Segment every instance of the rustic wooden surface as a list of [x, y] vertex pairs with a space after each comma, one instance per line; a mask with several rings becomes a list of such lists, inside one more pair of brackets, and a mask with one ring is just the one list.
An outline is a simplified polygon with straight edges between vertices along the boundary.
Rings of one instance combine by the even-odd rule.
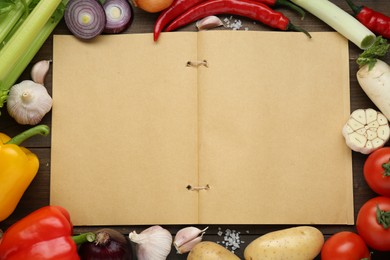
[[[13, 214], [8, 218], [0, 223], [0, 229], [5, 230], [12, 224], [29, 213], [41, 207], [49, 204], [50, 168], [50, 153], [51, 141], [50, 137], [34, 137], [23, 144], [40, 157], [40, 168], [38, 174], [25, 193]], [[241, 244], [241, 248], [234, 252], [243, 259], [243, 250], [250, 241], [267, 232], [289, 227], [284, 225], [211, 225], [203, 240], [218, 241], [223, 241], [223, 237], [218, 232], [230, 229], [240, 233], [240, 239], [245, 242]], [[368, 199], [376, 196], [366, 184], [362, 174], [362, 169], [366, 156], [358, 153], [353, 153], [354, 197], [355, 219], [360, 208]], [[355, 61], [361, 50], [350, 42], [350, 77], [351, 111], [358, 108], [375, 107], [358, 85], [355, 74], [358, 68]], [[302, 21], [297, 14], [284, 8], [277, 8], [289, 17], [293, 23], [311, 32], [318, 31], [332, 31], [333, 29], [308, 13]], [[135, 13], [133, 23], [126, 33], [139, 33], [152, 32], [157, 15], [144, 12], [134, 7]], [[15, 135], [28, 127], [17, 124], [7, 113], [6, 109], [2, 107], [0, 119], [0, 131], [11, 136]], [[355, 4], [363, 4], [386, 14], [390, 17], [390, 5], [388, 0], [377, 0], [363, 1], [355, 0]], [[319, 225], [318, 227], [327, 238], [334, 233], [345, 230], [356, 231], [354, 226], [334, 225]], [[31, 64], [39, 60], [52, 58], [52, 37], [50, 37], [35, 57]], [[243, 23], [242, 31], [246, 28], [250, 30], [271, 30], [270, 28], [245, 18], [234, 16], [234, 19], [240, 19]], [[141, 231], [148, 226], [114, 226], [125, 235], [134, 230]], [[54, 34], [70, 34], [63, 20], [55, 29]], [[373, 252], [373, 259], [390, 259], [390, 252]], [[74, 227], [75, 233], [96, 230], [100, 227], [83, 227]], [[351, 12], [345, 1], [341, 0], [331, 0], [346, 11]], [[51, 70], [46, 78], [45, 84], [51, 95], [52, 84]], [[186, 259], [186, 255], [177, 255], [173, 249], [168, 259]], [[174, 235], [182, 226], [165, 226]], [[29, 79], [30, 65], [19, 79]], [[51, 112], [41, 122], [51, 126]], [[195, 30], [194, 24], [190, 24], [180, 30]], [[318, 162], [319, 167], [326, 167], [329, 162]], [[220, 15], [222, 19], [231, 15]], [[265, 51], [259, 45], [259, 52]], [[389, 54], [385, 61], [390, 62]], [[217, 28], [219, 29], [232, 30], [229, 28]], [[128, 202], [131, 206], [131, 197]], [[69, 143], [73, 138], [69, 137]], [[77, 143], [74, 148], [77, 149]]]

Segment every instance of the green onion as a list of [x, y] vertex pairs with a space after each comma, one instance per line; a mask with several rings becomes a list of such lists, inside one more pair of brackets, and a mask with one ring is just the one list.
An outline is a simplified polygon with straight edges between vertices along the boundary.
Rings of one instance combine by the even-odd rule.
[[[9, 90], [14, 83], [24, 70], [53, 30], [63, 15], [63, 10], [66, 6], [67, 0], [40, 0], [39, 2], [20, 26], [0, 51], [0, 107], [2, 107], [7, 98]], [[62, 9], [55, 14], [57, 8]]]
[[366, 49], [370, 47], [374, 42], [376, 37], [374, 33], [373, 33], [363, 25], [354, 17], [331, 2], [327, 0], [292, 0], [290, 1], [305, 9], [309, 12], [317, 17], [330, 26], [346, 38], [362, 49]]

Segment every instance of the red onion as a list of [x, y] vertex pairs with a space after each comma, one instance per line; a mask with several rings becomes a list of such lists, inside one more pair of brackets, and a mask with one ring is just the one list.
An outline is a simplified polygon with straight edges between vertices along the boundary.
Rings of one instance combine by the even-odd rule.
[[106, 33], [119, 33], [123, 31], [129, 27], [132, 21], [133, 17], [133, 11], [131, 6], [128, 0], [106, 0], [103, 6], [106, 16], [106, 23], [104, 31]]
[[103, 32], [105, 26], [106, 20], [105, 12], [101, 4], [96, 0], [70, 0], [65, 10], [64, 16], [65, 22], [68, 28], [72, 33], [72, 34], [81, 39], [91, 39], [95, 37]]
[[104, 228], [96, 231], [96, 238], [94, 242], [86, 243], [81, 244], [79, 250], [79, 255], [82, 260], [132, 260], [132, 250], [131, 245], [129, 239], [119, 232], [113, 229], [108, 228]]

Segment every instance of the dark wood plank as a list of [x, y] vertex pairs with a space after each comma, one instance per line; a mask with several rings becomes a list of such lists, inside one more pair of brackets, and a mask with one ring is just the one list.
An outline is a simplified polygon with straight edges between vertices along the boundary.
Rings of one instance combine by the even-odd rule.
[[[37, 137], [26, 141], [24, 145], [38, 155], [40, 159], [40, 168], [36, 177], [23, 196], [14, 213], [0, 224], [0, 229], [5, 230], [19, 219], [31, 212], [41, 207], [49, 204], [50, 178], [50, 154], [51, 138], [47, 137]], [[241, 244], [241, 248], [234, 253], [243, 258], [243, 250], [249, 242], [261, 235], [276, 230], [289, 227], [284, 225], [212, 225], [204, 236], [205, 240], [217, 241], [222, 242], [224, 238], [217, 234], [228, 229], [235, 230], [240, 233], [240, 239], [246, 243]], [[355, 219], [360, 208], [367, 200], [375, 196], [374, 192], [370, 190], [363, 177], [362, 170], [366, 155], [353, 153], [353, 175]], [[350, 42], [350, 79], [351, 109], [375, 107], [362, 90], [358, 84], [355, 75], [358, 67], [355, 61], [361, 51]], [[307, 14], [304, 20], [300, 19], [297, 14], [284, 8], [278, 8], [289, 17], [293, 23], [309, 31], [333, 31], [330, 27], [310, 14]], [[158, 14], [149, 14], [134, 7], [135, 13], [134, 22], [126, 33], [141, 33], [152, 32], [154, 24]], [[13, 136], [28, 127], [16, 124], [14, 120], [10, 118], [5, 108], [1, 108], [0, 132]], [[20, 80], [28, 79], [32, 64], [43, 59], [52, 59], [52, 36], [46, 42], [20, 78]], [[358, 4], [365, 4], [390, 16], [390, 6], [388, 0], [376, 0], [362, 1], [354, 0]], [[355, 226], [337, 225], [319, 225], [318, 227], [324, 234], [326, 238], [337, 232], [345, 230], [355, 231]], [[271, 30], [270, 28], [242, 17], [234, 17], [243, 21], [243, 27], [252, 30]], [[125, 235], [134, 230], [140, 232], [148, 226], [112, 226]], [[63, 21], [55, 29], [54, 34], [70, 34]], [[101, 227], [90, 226], [88, 227], [74, 227], [75, 234], [87, 231], [95, 231]], [[374, 252], [373, 259], [390, 259], [390, 252]], [[52, 75], [50, 70], [45, 82], [50, 94], [52, 93]], [[331, 0], [336, 4], [349, 12], [351, 11], [344, 0]], [[177, 255], [173, 249], [168, 259], [185, 259], [187, 255]], [[184, 226], [165, 226], [173, 235]], [[51, 125], [51, 112], [43, 119], [42, 123]], [[181, 29], [191, 31], [196, 30], [193, 23]], [[319, 162], [324, 168], [330, 162]], [[220, 17], [230, 17], [230, 15], [221, 15]], [[263, 51], [259, 45], [259, 52]], [[230, 28], [218, 28], [228, 30]], [[385, 60], [390, 61], [389, 56]], [[73, 138], [69, 137], [70, 143]], [[77, 149], [77, 143], [74, 148]]]

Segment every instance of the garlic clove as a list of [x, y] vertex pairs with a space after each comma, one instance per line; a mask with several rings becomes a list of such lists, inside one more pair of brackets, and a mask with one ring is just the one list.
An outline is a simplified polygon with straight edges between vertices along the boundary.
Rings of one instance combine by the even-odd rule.
[[49, 70], [51, 61], [49, 60], [42, 60], [34, 64], [31, 70], [31, 77], [34, 82], [44, 85], [44, 81], [47, 74]]
[[161, 227], [161, 226], [156, 225], [148, 228], [143, 231], [139, 234], [134, 231], [129, 234], [129, 238], [132, 242], [137, 243], [136, 252], [138, 260], [165, 260], [169, 254], [171, 250], [172, 246], [172, 236], [168, 230]]
[[208, 227], [202, 230], [198, 228], [194, 227], [185, 227], [187, 228], [180, 229], [175, 236], [173, 244], [179, 254], [185, 253], [190, 251], [197, 243], [201, 242], [203, 235], [208, 228]]
[[200, 20], [199, 19], [196, 23], [196, 27], [199, 29], [197, 30], [206, 30], [215, 28], [223, 25], [223, 22], [216, 16], [208, 16], [204, 18]]
[[52, 98], [48, 93], [46, 88], [42, 85], [34, 82], [30, 80], [25, 80], [11, 87], [9, 94], [7, 98], [7, 108], [9, 115], [15, 119], [17, 123], [24, 125], [35, 125], [39, 123], [45, 115], [51, 110], [52, 106]]

